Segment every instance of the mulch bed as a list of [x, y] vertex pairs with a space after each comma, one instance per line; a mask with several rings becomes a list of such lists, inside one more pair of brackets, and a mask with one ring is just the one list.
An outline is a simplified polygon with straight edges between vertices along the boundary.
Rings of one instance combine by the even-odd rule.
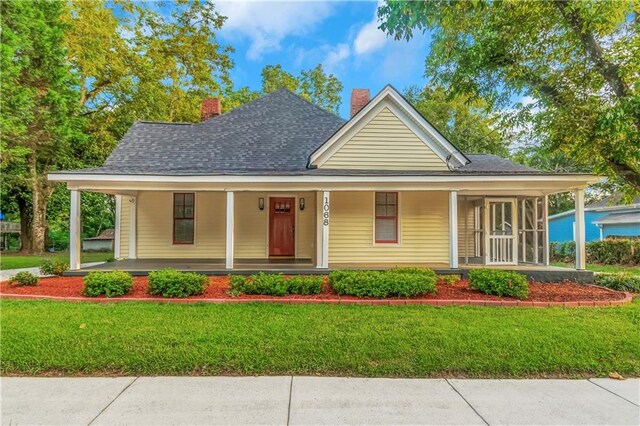
[[[594, 286], [583, 285], [568, 283], [530, 283], [528, 302], [572, 302], [619, 301], [626, 298], [625, 293]], [[83, 297], [83, 284], [82, 277], [48, 277], [41, 278], [38, 285], [33, 287], [22, 287], [11, 285], [6, 281], [0, 283], [0, 295], [50, 296], [76, 298]], [[452, 285], [437, 284], [437, 294], [429, 294], [414, 298], [410, 300], [463, 301], [516, 301], [512, 298], [487, 295], [471, 288], [467, 280], [462, 280]], [[213, 276], [209, 278], [210, 284], [204, 294], [187, 298], [194, 300], [200, 299], [273, 300], [274, 296], [244, 295], [233, 298], [226, 293], [229, 289], [227, 276]], [[341, 300], [345, 301], [356, 300], [373, 300], [351, 296], [338, 296], [330, 286], [325, 282], [322, 293], [317, 295], [294, 295], [278, 298], [280, 300]], [[124, 297], [134, 299], [139, 298], [164, 300], [161, 296], [150, 296], [147, 291], [147, 277], [134, 277], [132, 291]]]

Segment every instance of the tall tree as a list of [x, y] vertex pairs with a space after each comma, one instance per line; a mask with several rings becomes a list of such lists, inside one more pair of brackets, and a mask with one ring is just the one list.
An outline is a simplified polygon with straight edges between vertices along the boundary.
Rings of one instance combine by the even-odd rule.
[[308, 70], [302, 70], [300, 74], [296, 76], [284, 70], [281, 65], [269, 65], [263, 68], [262, 73], [262, 93], [266, 94], [277, 90], [281, 88], [285, 88], [295, 93], [326, 110], [337, 113], [341, 103], [340, 94], [343, 88], [341, 81], [333, 74], [326, 74], [320, 64], [315, 67]]
[[233, 64], [230, 58], [231, 47], [219, 45], [216, 34], [226, 19], [217, 12], [213, 3], [190, 0], [181, 0], [171, 3], [171, 9], [157, 10], [157, 4], [124, 0], [114, 3], [103, 0], [71, 0], [66, 16], [69, 27], [65, 38], [70, 63], [79, 76], [81, 96], [80, 102], [86, 116], [91, 117], [88, 131], [95, 141], [93, 155], [95, 164], [100, 164], [135, 120], [180, 121], [198, 122], [200, 102], [203, 98], [222, 94], [222, 88], [230, 84], [228, 73]]
[[409, 88], [404, 91], [404, 95], [415, 108], [449, 140], [457, 147], [466, 153], [489, 153], [507, 157], [509, 153], [509, 140], [502, 131], [502, 125], [497, 115], [490, 112], [485, 102], [480, 99], [471, 100], [463, 95], [459, 95], [452, 97], [447, 96], [444, 88], [430, 85], [423, 88], [415, 86]]
[[26, 252], [40, 252], [44, 250], [46, 231], [46, 206], [54, 186], [47, 181], [46, 174], [50, 171], [63, 167], [72, 167], [78, 163], [74, 160], [83, 149], [82, 124], [76, 113], [79, 106], [79, 93], [75, 81], [66, 61], [63, 40], [64, 25], [60, 19], [64, 3], [39, 0], [26, 1], [1, 2], [0, 7], [3, 31], [1, 37], [3, 74], [0, 85], [2, 94], [1, 112], [2, 184], [3, 198], [8, 197], [14, 200], [18, 207], [21, 219], [22, 250]]
[[512, 96], [525, 94], [539, 100], [540, 113], [528, 115], [538, 134], [548, 135], [553, 151], [564, 153], [578, 163], [592, 165], [596, 172], [623, 179], [630, 189], [640, 190], [640, 86], [637, 82], [640, 74], [639, 2], [616, 0], [604, 2], [564, 0], [533, 2], [475, 0], [455, 2], [414, 2], [388, 1], [377, 10], [382, 22], [380, 28], [398, 38], [412, 38], [414, 31], [431, 31], [432, 43], [427, 61], [427, 74], [451, 92], [484, 97], [493, 105], [506, 105]]

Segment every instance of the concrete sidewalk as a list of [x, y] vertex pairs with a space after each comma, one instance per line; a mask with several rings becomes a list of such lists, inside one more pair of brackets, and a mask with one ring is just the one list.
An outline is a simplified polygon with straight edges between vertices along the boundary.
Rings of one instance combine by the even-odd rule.
[[513, 424], [546, 425], [575, 424], [640, 425], [640, 379], [617, 381], [606, 379], [576, 380], [477, 380], [336, 378], [287, 376], [283, 377], [148, 377], [100, 378], [1, 378], [0, 385], [2, 424], [278, 424], [423, 424], [490, 425]]
[[[46, 275], [41, 274], [39, 267], [32, 267], [28, 268], [24, 268], [12, 269], [0, 270], [0, 282], [11, 278], [15, 275], [20, 272], [28, 272], [39, 277], [45, 277]], [[90, 262], [81, 264], [81, 268], [96, 266], [106, 262]]]

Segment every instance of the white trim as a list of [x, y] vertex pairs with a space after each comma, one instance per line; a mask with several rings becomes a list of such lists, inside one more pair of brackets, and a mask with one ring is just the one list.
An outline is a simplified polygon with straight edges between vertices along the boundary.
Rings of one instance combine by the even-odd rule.
[[71, 270], [76, 270], [80, 269], [81, 265], [81, 192], [73, 188], [70, 192], [70, 236], [69, 240], [70, 256], [70, 261], [69, 265]]
[[575, 266], [577, 270], [582, 270], [586, 269], [586, 246], [585, 242], [586, 238], [584, 202], [584, 189], [577, 189], [574, 191], [575, 209], [575, 241], [576, 259]]
[[225, 256], [226, 260], [225, 265], [226, 269], [233, 269], [234, 259], [234, 191], [226, 191], [226, 245]]
[[550, 266], [550, 262], [549, 243], [550, 245], [549, 236], [549, 226], [548, 203], [548, 196], [545, 195], [543, 198], [543, 213], [544, 235], [543, 260], [545, 266]]
[[[629, 205], [617, 205], [602, 207], [585, 206], [585, 212], [592, 211], [600, 212], [604, 212], [620, 210], [628, 210], [632, 211], [640, 209], [640, 204], [631, 204]], [[554, 219], [556, 218], [575, 214], [575, 209], [571, 209], [563, 212], [557, 213], [553, 215], [549, 216], [549, 219]]]
[[[450, 265], [450, 269], [457, 269], [459, 265], [458, 252], [459, 252], [458, 243], [458, 206], [457, 191], [454, 190], [449, 192], [449, 225]], [[466, 216], [465, 218], [465, 224], [466, 222]]]
[[[445, 161], [449, 154], [457, 161], [459, 166], [466, 164], [468, 160], [443, 136], [429, 123], [391, 86], [386, 86], [363, 108], [319, 148], [310, 157], [310, 164], [320, 167], [330, 158], [332, 154], [349, 140], [354, 133], [354, 128], [361, 128], [373, 118], [384, 107], [392, 105], [395, 111], [392, 110], [404, 124], [408, 126], [420, 139]], [[440, 146], [434, 147], [433, 141]]]
[[121, 212], [122, 206], [122, 195], [115, 195], [115, 211], [114, 244], [114, 259], [121, 259], [121, 224], [122, 216]]
[[599, 182], [603, 178], [593, 175], [475, 175], [471, 174], [467, 175], [454, 174], [450, 175], [379, 175], [373, 176], [351, 175], [323, 175], [311, 174], [289, 175], [208, 175], [186, 176], [150, 175], [112, 175], [52, 173], [47, 176], [50, 181], [75, 182], [118, 182], [127, 183], [138, 182], [161, 183], [298, 183], [394, 183], [465, 182], [526, 182], [539, 181], [580, 183], [586, 185]]
[[128, 259], [137, 259], [137, 196], [130, 196], [129, 199], [130, 206], [129, 243], [129, 248]]
[[321, 230], [318, 234], [321, 238], [320, 244], [321, 249], [317, 252], [321, 255], [317, 261], [317, 267], [320, 268], [327, 269], [329, 265], [329, 243], [330, 209], [330, 191], [323, 191], [318, 207], [321, 213], [319, 225], [321, 226]]

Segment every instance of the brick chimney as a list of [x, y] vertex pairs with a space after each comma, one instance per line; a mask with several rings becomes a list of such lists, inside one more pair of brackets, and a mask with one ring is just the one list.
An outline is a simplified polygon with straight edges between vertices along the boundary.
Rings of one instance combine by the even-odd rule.
[[221, 106], [221, 100], [218, 98], [207, 98], [202, 101], [201, 108], [201, 123], [209, 119], [220, 115], [222, 107]]
[[351, 94], [350, 113], [351, 118], [356, 114], [369, 102], [370, 98], [370, 93], [369, 89], [353, 89]]

